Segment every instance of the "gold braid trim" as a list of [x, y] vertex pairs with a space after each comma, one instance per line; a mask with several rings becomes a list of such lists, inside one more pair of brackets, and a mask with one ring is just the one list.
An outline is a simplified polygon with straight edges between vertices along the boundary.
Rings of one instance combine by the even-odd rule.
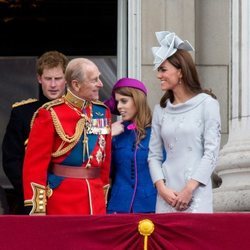
[[38, 101], [37, 99], [33, 98], [28, 98], [30, 99], [20, 101], [13, 104], [12, 107], [13, 108], [28, 104]]
[[35, 111], [32, 117], [30, 125], [30, 128], [32, 128], [35, 118], [36, 117], [38, 113], [41, 108], [44, 108], [48, 110], [52, 107], [64, 103], [64, 99], [62, 98], [58, 99], [56, 99], [45, 103], [39, 108]]
[[[34, 113], [31, 120], [30, 125], [30, 131], [32, 127], [36, 116], [39, 110], [38, 108]], [[28, 142], [28, 138], [27, 138], [24, 143], [25, 149], [26, 149]]]
[[34, 113], [31, 120], [30, 125], [30, 130], [32, 128], [35, 118], [39, 110], [38, 108]]
[[[42, 105], [42, 107], [37, 110], [34, 114], [31, 121], [30, 126], [32, 128], [35, 118], [41, 108], [44, 108], [50, 111], [52, 119], [56, 132], [61, 139], [62, 139], [62, 143], [61, 144], [56, 151], [52, 153], [52, 157], [58, 157], [65, 154], [69, 151], [76, 145], [80, 138], [85, 127], [86, 116], [85, 116], [78, 120], [77, 125], [76, 123], [75, 133], [71, 136], [67, 135], [64, 130], [58, 117], [56, 113], [53, 108], [53, 106], [56, 106], [61, 104], [64, 103], [64, 99], [60, 98], [46, 103]], [[69, 143], [70, 144], [65, 147], [63, 146], [67, 143]]]
[[[65, 154], [75, 146], [79, 140], [84, 130], [85, 124], [85, 118], [83, 117], [77, 122], [75, 132], [72, 136], [68, 136], [65, 132], [56, 113], [53, 109], [54, 108], [50, 108], [52, 119], [55, 129], [57, 133], [62, 140], [62, 142], [58, 149], [54, 152], [52, 153], [52, 157], [58, 157]], [[69, 143], [69, 145], [63, 148], [63, 146], [66, 144], [64, 143]]]

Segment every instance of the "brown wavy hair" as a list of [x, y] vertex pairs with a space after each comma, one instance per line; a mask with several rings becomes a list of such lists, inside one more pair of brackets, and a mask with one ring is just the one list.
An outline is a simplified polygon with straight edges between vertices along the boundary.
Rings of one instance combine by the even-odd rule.
[[152, 118], [152, 113], [147, 100], [147, 97], [142, 91], [135, 88], [127, 87], [121, 87], [123, 88], [118, 88], [114, 90], [114, 92], [124, 96], [132, 97], [135, 104], [135, 105], [137, 112], [134, 119], [135, 125], [136, 123], [137, 137], [136, 144], [139, 144], [142, 139], [146, 136], [146, 132], [145, 128], [151, 126]]
[[[199, 78], [196, 68], [195, 64], [189, 52], [185, 50], [179, 49], [172, 55], [172, 56], [167, 59], [172, 65], [178, 69], [180, 69], [182, 74], [182, 82], [189, 91], [195, 94], [204, 93], [206, 93], [210, 95], [214, 98], [216, 99], [216, 96], [213, 94], [211, 89], [202, 89]], [[164, 108], [165, 106], [166, 108], [166, 102], [168, 98], [172, 102], [174, 102], [174, 95], [172, 90], [169, 90], [165, 92], [160, 101], [160, 106]]]
[[43, 74], [44, 70], [45, 69], [49, 69], [60, 66], [62, 68], [63, 72], [64, 73], [65, 73], [66, 67], [69, 61], [69, 60], [63, 53], [56, 51], [49, 51], [47, 52], [46, 52], [39, 57], [36, 63], [37, 73], [37, 74], [41, 76]]

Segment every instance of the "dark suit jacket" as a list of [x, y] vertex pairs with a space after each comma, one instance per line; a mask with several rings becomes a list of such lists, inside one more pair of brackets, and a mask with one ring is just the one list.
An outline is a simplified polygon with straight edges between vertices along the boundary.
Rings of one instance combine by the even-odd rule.
[[25, 214], [23, 202], [24, 202], [23, 194], [22, 175], [23, 164], [25, 149], [25, 142], [28, 138], [30, 130], [30, 126], [31, 120], [35, 111], [46, 102], [49, 100], [43, 96], [39, 100], [28, 103], [25, 103], [12, 108], [10, 117], [3, 140], [2, 147], [2, 163], [4, 171], [9, 180], [14, 187], [15, 195], [15, 207], [12, 212], [16, 214]]

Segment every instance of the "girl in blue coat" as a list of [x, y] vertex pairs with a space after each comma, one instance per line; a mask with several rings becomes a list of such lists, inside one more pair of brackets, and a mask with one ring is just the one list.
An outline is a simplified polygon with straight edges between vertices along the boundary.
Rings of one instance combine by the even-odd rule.
[[111, 177], [111, 187], [107, 207], [107, 213], [154, 213], [156, 201], [156, 190], [152, 182], [149, 172], [148, 164], [147, 160], [148, 156], [148, 148], [151, 131], [151, 123], [152, 115], [147, 100], [147, 89], [143, 83], [133, 78], [122, 78], [114, 85], [111, 98], [104, 103], [109, 106], [113, 114], [121, 115], [122, 120], [115, 122], [112, 126], [112, 154]]

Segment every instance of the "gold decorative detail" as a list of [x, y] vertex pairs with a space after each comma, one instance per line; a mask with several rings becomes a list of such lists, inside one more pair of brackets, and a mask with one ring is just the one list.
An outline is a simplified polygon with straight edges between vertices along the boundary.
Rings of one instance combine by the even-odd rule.
[[[62, 155], [63, 155], [69, 151], [76, 145], [80, 138], [84, 130], [85, 122], [85, 117], [83, 117], [80, 119], [78, 121], [76, 125], [75, 132], [72, 136], [70, 136], [66, 134], [56, 113], [53, 108], [50, 107], [49, 111], [50, 111], [53, 123], [56, 131], [58, 135], [62, 140], [62, 142], [58, 149], [54, 152], [52, 153], [52, 157], [58, 157]], [[34, 122], [35, 116], [36, 116], [38, 111], [36, 111], [33, 116], [31, 123], [31, 127], [32, 127]], [[63, 146], [67, 143], [69, 143], [70, 144], [65, 147]]]
[[42, 105], [42, 107], [41, 107], [35, 111], [32, 117], [30, 125], [30, 128], [32, 128], [34, 121], [34, 120], [38, 113], [41, 108], [44, 108], [48, 110], [52, 107], [64, 103], [64, 99], [62, 98], [58, 98], [60, 99], [56, 99], [52, 101], [50, 101]]
[[[30, 130], [32, 128], [35, 118], [36, 117], [39, 110], [38, 108], [34, 113], [31, 120], [30, 125]], [[28, 142], [27, 141], [27, 143], [28, 143]]]
[[35, 183], [32, 182], [31, 185], [33, 191], [33, 195], [31, 200], [25, 200], [24, 203], [25, 206], [32, 206], [32, 211], [31, 209], [30, 215], [45, 215], [46, 213], [46, 204], [47, 206], [46, 191], [45, 186]]
[[[67, 135], [64, 130], [60, 121], [53, 107], [61, 104], [66, 102], [65, 101], [66, 97], [57, 99], [54, 100], [46, 103], [34, 113], [34, 114], [31, 121], [30, 126], [32, 128], [35, 118], [37, 114], [41, 108], [44, 108], [50, 112], [55, 129], [59, 137], [61, 138], [62, 142], [56, 151], [52, 153], [52, 157], [58, 157], [67, 153], [68, 152], [76, 145], [85, 129], [85, 125], [88, 118], [87, 116], [81, 113], [79, 114], [81, 118], [78, 121], [76, 125], [75, 132], [72, 136]], [[69, 145], [65, 146], [66, 142]], [[78, 110], [73, 109], [77, 112]]]
[[30, 99], [20, 101], [13, 104], [12, 107], [13, 108], [27, 104], [37, 101], [37, 99], [33, 98], [28, 98]]
[[103, 156], [103, 155], [101, 150], [99, 148], [98, 150], [95, 157], [96, 157], [96, 159], [98, 163], [99, 165], [102, 160]]
[[[54, 126], [56, 131], [58, 135], [62, 140], [62, 142], [58, 149], [54, 152], [52, 154], [53, 157], [57, 157], [63, 155], [69, 151], [76, 145], [80, 138], [84, 130], [85, 122], [85, 118], [83, 118], [79, 119], [76, 125], [75, 132], [72, 136], [67, 135], [64, 130], [57, 116], [55, 111], [51, 108], [50, 110]], [[70, 144], [65, 147], [64, 148], [65, 143], [69, 143]]]
[[153, 233], [154, 229], [154, 225], [152, 221], [148, 219], [144, 219], [139, 222], [138, 229], [139, 233], [144, 236], [144, 250], [147, 250], [147, 246], [148, 236], [149, 236]]
[[106, 143], [105, 139], [103, 135], [100, 135], [99, 138], [98, 143], [101, 149], [103, 150], [105, 148], [106, 144]]
[[75, 95], [74, 95], [68, 88], [67, 93], [65, 97], [65, 100], [71, 104], [72, 105], [81, 109], [86, 108], [90, 103], [89, 101], [82, 99]]
[[110, 184], [106, 184], [108, 185], [103, 186], [104, 193], [105, 203], [107, 206], [108, 195], [110, 187]]
[[84, 137], [82, 142], [83, 144], [83, 161], [85, 161], [85, 157], [88, 158], [88, 163], [90, 159], [89, 158], [89, 152], [88, 141], [88, 137], [86, 135], [86, 126], [85, 124]]
[[25, 150], [26, 150], [28, 142], [28, 138], [27, 138], [24, 143]]
[[65, 98], [60, 98], [58, 99], [57, 99], [47, 102], [41, 106], [43, 107], [41, 108], [44, 108], [48, 110], [53, 107], [61, 104], [65, 102], [64, 99]]
[[71, 136], [67, 135], [64, 130], [58, 117], [56, 113], [53, 109], [50, 109], [51, 114], [54, 126], [57, 133], [61, 139], [65, 142], [70, 143], [74, 142], [77, 138], [79, 139], [83, 131], [83, 130], [85, 123], [85, 119], [82, 118], [78, 120], [76, 127], [76, 129], [75, 133]]
[[100, 105], [106, 107], [107, 107], [103, 102], [99, 100], [94, 100], [96, 101], [90, 101], [94, 104]]
[[46, 191], [46, 195], [49, 199], [52, 195], [53, 193], [53, 190], [49, 187], [51, 186], [47, 185]]
[[86, 166], [87, 169], [91, 167], [91, 164], [89, 163], [87, 163]]

